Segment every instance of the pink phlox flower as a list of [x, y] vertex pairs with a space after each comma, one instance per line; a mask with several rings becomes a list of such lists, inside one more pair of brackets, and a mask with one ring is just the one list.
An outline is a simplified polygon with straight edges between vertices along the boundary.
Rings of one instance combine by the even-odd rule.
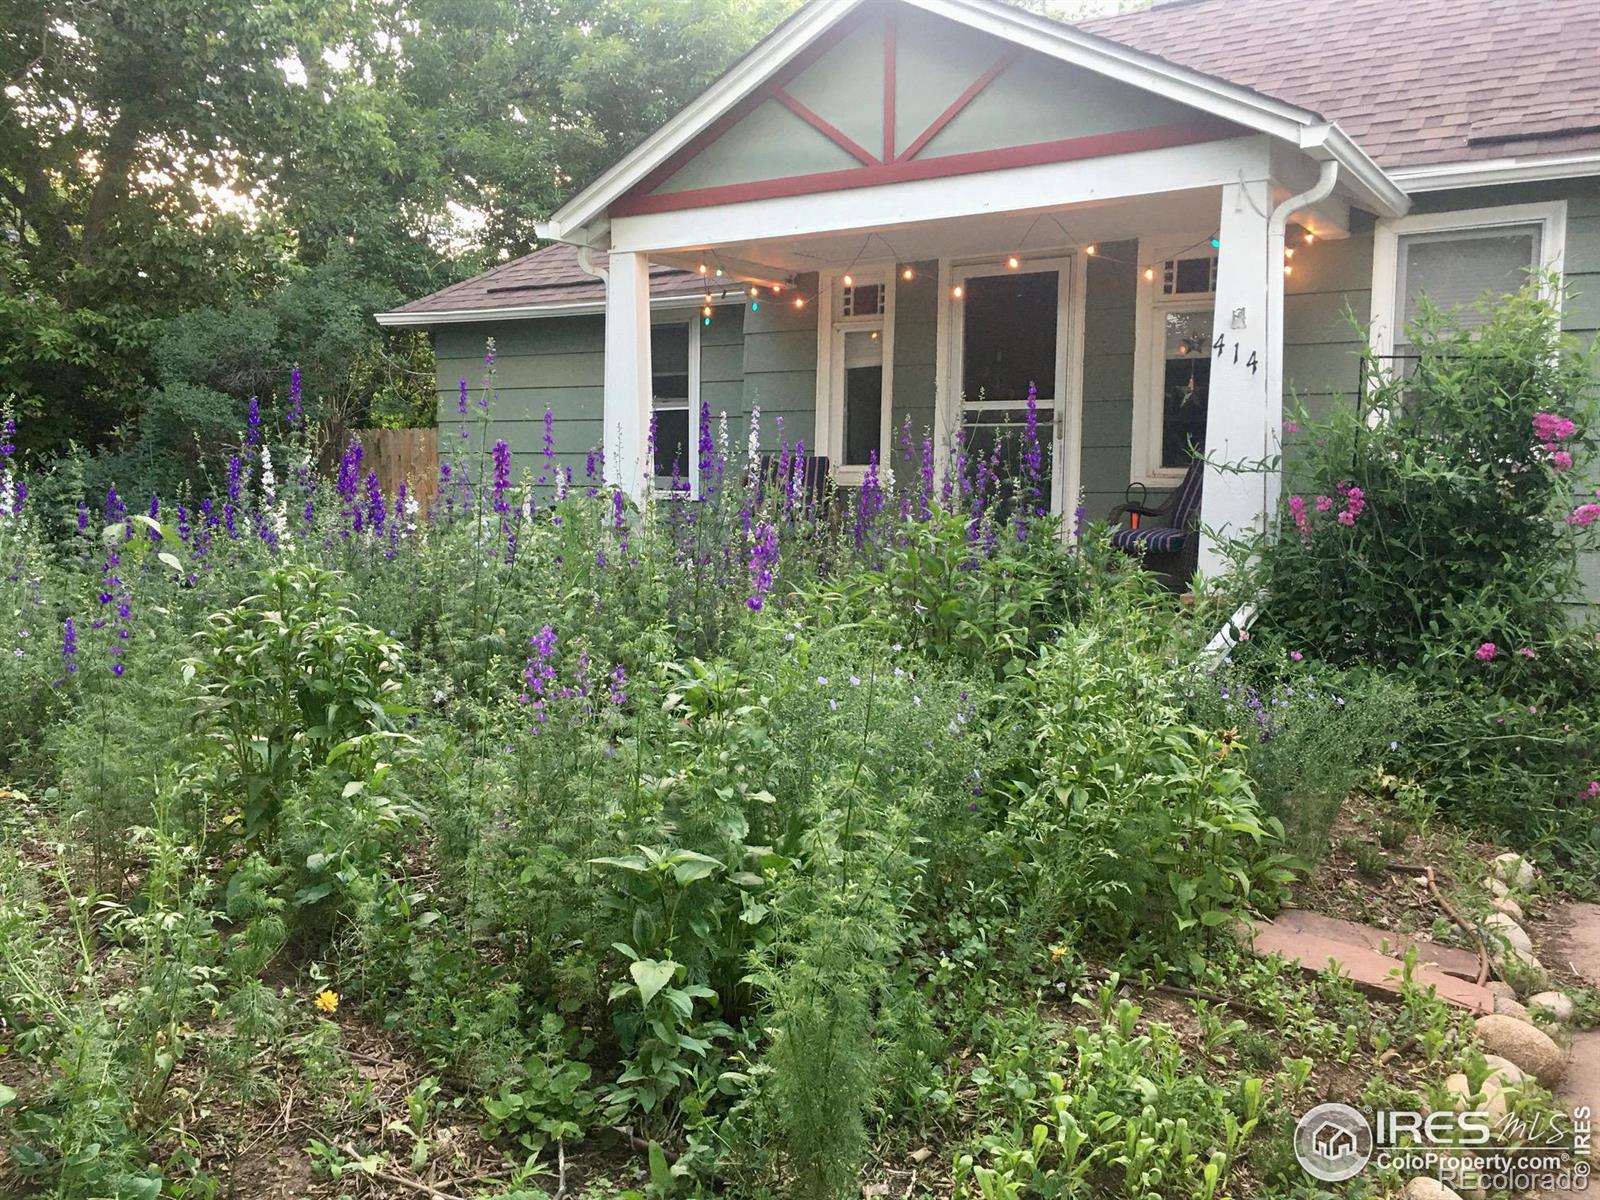
[[1486, 663], [1495, 660], [1500, 652], [1498, 646], [1492, 642], [1485, 641], [1478, 646], [1474, 653], [1477, 660]]
[[1546, 412], [1539, 412], [1532, 417], [1532, 426], [1537, 440], [1543, 443], [1563, 442], [1571, 438], [1576, 432], [1575, 422], [1558, 414]]

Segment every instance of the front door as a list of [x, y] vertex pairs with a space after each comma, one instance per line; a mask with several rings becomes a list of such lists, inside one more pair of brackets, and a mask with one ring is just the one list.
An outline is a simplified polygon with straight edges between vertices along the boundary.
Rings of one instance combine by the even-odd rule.
[[[951, 287], [952, 381], [957, 389], [955, 405], [969, 465], [981, 458], [997, 464], [1003, 493], [1019, 501], [1032, 500], [1051, 512], [1061, 513], [1067, 489], [1064, 452], [1067, 420], [1065, 397], [1070, 259], [1010, 263], [1013, 259], [955, 267]], [[1029, 434], [1027, 401], [1030, 385], [1036, 389], [1036, 432]]]

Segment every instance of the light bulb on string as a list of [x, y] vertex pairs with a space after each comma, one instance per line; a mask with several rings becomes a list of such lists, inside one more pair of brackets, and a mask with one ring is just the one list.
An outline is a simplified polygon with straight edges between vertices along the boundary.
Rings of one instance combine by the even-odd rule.
[[708, 319], [712, 314], [712, 308], [709, 303], [702, 307], [702, 315]]
[[708, 274], [708, 267], [702, 262], [698, 267], [698, 273], [703, 276]]
[[958, 284], [952, 288], [952, 296], [956, 299], [961, 299], [964, 294], [964, 288]]
[[1153, 282], [1155, 273], [1153, 267], [1146, 267], [1143, 273], [1144, 279], [1148, 282]]
[[723, 271], [719, 266], [715, 271], [715, 275], [719, 278], [723, 276]]
[[1285, 247], [1284, 252], [1284, 257], [1287, 259], [1293, 259], [1296, 250], [1292, 247]]
[[1085, 254], [1089, 256], [1095, 256], [1097, 253], [1097, 245], [1093, 244], [1090, 244], [1085, 247]]
[[854, 286], [853, 276], [849, 273], [845, 273], [842, 278], [842, 282], [843, 286], [848, 287]]
[[797, 309], [803, 308], [805, 304], [805, 300], [803, 296], [795, 296], [794, 305]]
[[749, 290], [749, 295], [753, 298], [758, 297], [759, 293], [759, 288], [753, 285]]
[[1215, 236], [1210, 239], [1210, 244], [1213, 249], [1220, 249], [1220, 238]]
[[1283, 274], [1286, 276], [1291, 276], [1294, 268], [1290, 265], [1286, 264], [1283, 268]]
[[1015, 270], [1019, 268], [1021, 264], [1020, 259], [1017, 255], [1010, 255], [1007, 260], [1007, 264], [1008, 268]]
[[902, 279], [908, 282], [914, 280], [914, 270], [908, 266], [902, 269], [901, 275]]
[[1316, 240], [1315, 235], [1312, 231], [1307, 230], [1304, 235], [1303, 240], [1304, 244], [1308, 245], [1312, 244]]

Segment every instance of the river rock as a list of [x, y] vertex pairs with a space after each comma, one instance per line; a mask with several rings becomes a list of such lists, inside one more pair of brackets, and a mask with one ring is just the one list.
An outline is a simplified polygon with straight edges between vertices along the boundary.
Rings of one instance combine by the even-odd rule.
[[1491, 875], [1511, 887], [1524, 890], [1530, 887], [1534, 881], [1536, 872], [1533, 866], [1517, 852], [1505, 852], [1491, 861]]
[[1527, 1008], [1518, 1001], [1500, 997], [1495, 997], [1494, 1013], [1510, 1016], [1523, 1021], [1532, 1022], [1532, 1018]]
[[1516, 990], [1508, 983], [1498, 980], [1490, 980], [1485, 985], [1486, 989], [1495, 997], [1502, 997], [1515, 1000], [1517, 996]]
[[1519, 923], [1525, 919], [1525, 914], [1520, 904], [1512, 898], [1495, 898], [1491, 903], [1492, 908], [1497, 912], [1506, 916]]
[[1482, 924], [1484, 928], [1503, 940], [1511, 947], [1525, 954], [1531, 954], [1533, 949], [1531, 940], [1526, 932], [1514, 919], [1502, 912], [1493, 912], [1484, 918]]
[[1549, 1036], [1531, 1024], [1503, 1014], [1489, 1014], [1476, 1020], [1476, 1033], [1485, 1050], [1509, 1060], [1527, 1074], [1531, 1074], [1545, 1087], [1552, 1087], [1560, 1080], [1564, 1067], [1564, 1053]]
[[1506, 898], [1509, 894], [1509, 890], [1504, 882], [1492, 877], [1486, 877], [1483, 882], [1483, 886], [1494, 898]]
[[1404, 1200], [1463, 1200], [1455, 1190], [1433, 1178], [1420, 1176], [1412, 1179], [1405, 1185], [1403, 1192]]
[[1554, 990], [1541, 992], [1528, 997], [1527, 1006], [1533, 1013], [1542, 1013], [1551, 1019], [1563, 1024], [1570, 1024], [1574, 1015], [1573, 1001], [1564, 993]]

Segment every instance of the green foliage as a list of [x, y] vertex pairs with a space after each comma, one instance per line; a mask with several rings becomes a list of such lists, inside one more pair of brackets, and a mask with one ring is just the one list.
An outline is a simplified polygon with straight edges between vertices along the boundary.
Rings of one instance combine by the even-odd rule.
[[1534, 283], [1512, 297], [1473, 308], [1470, 318], [1428, 307], [1407, 334], [1418, 357], [1414, 371], [1396, 378], [1374, 371], [1363, 407], [1338, 406], [1322, 421], [1298, 415], [1302, 435], [1291, 458], [1292, 495], [1278, 540], [1261, 549], [1258, 579], [1267, 596], [1262, 623], [1274, 643], [1337, 665], [1358, 663], [1397, 671], [1416, 689], [1417, 717], [1388, 760], [1396, 774], [1417, 779], [1431, 800], [1476, 828], [1567, 861], [1592, 861], [1599, 848], [1590, 783], [1600, 772], [1600, 730], [1589, 698], [1600, 684], [1600, 644], [1569, 603], [1576, 595], [1578, 549], [1595, 531], [1574, 507], [1594, 459], [1596, 351], [1560, 334], [1560, 310]]

